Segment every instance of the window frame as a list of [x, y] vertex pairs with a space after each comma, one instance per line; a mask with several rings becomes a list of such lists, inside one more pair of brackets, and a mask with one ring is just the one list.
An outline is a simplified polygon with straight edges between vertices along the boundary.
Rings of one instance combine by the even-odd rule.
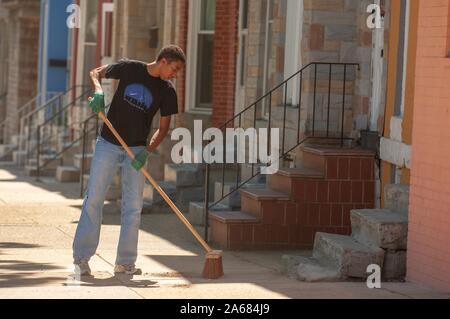
[[186, 90], [185, 94], [186, 108], [185, 106], [186, 111], [193, 112], [212, 114], [213, 106], [209, 107], [199, 107], [196, 102], [197, 92], [198, 57], [199, 35], [215, 35], [215, 30], [201, 30], [201, 18], [202, 0], [198, 1], [189, 1], [188, 38], [187, 48], [188, 56], [187, 54], [186, 81]]

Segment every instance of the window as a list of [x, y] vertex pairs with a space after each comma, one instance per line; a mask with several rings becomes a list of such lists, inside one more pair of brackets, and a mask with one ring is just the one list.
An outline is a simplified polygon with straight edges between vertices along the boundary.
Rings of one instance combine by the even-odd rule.
[[213, 92], [213, 57], [214, 41], [215, 19], [215, 0], [201, 0], [197, 1], [190, 1], [189, 32], [188, 53], [188, 72], [189, 76], [186, 89], [188, 105], [188, 109], [209, 110], [212, 108]]

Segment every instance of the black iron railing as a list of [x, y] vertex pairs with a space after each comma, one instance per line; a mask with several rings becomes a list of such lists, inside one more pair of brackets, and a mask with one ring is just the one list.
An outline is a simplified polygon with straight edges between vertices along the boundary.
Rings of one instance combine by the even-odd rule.
[[[36, 167], [37, 169], [36, 176], [39, 180], [41, 171], [43, 169], [51, 163], [59, 159], [63, 153], [72, 148], [82, 138], [72, 139], [69, 145], [65, 145], [58, 149], [57, 145], [59, 143], [58, 139], [62, 133], [66, 133], [71, 134], [68, 122], [69, 111], [75, 106], [87, 101], [88, 97], [92, 90], [88, 89], [84, 91], [77, 97], [66, 105], [61, 108], [42, 123], [38, 125], [36, 130], [37, 134], [36, 155]], [[41, 164], [41, 157], [43, 150], [51, 157], [44, 162]]]
[[[219, 129], [224, 133], [229, 128], [243, 128], [263, 126], [268, 129], [267, 149], [269, 153], [271, 142], [271, 128], [281, 128], [281, 145], [278, 160], [287, 159], [288, 155], [310, 138], [325, 139], [338, 139], [342, 148], [346, 140], [352, 140], [345, 135], [346, 104], [349, 100], [349, 82], [355, 82], [356, 76], [356, 67], [359, 71], [359, 64], [353, 63], [337, 63], [315, 62], [307, 65], [262, 96], [249, 106], [222, 125]], [[266, 163], [237, 164], [233, 165], [226, 164], [226, 134], [224, 134], [224, 155], [222, 164], [206, 164], [205, 185], [205, 240], [208, 240], [208, 214], [209, 210], [240, 189], [260, 174], [260, 167]], [[209, 198], [209, 191], [211, 183], [211, 165], [221, 165], [221, 173], [218, 178], [221, 183], [221, 193], [219, 198], [210, 203]], [[249, 171], [247, 179], [242, 177], [242, 165], [247, 165]], [[227, 165], [236, 170], [227, 179], [225, 172]], [[296, 131], [287, 127], [287, 120], [296, 125]], [[225, 182], [235, 186], [229, 191], [225, 192]], [[236, 161], [238, 149], [234, 148], [234, 158]], [[346, 108], [351, 112], [351, 106]]]

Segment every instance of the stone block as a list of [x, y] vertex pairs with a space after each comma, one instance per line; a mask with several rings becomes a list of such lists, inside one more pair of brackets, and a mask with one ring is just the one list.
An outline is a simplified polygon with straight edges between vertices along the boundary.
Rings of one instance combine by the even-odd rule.
[[376, 264], [382, 267], [384, 259], [384, 250], [377, 247], [371, 247], [363, 245], [350, 236], [321, 233], [319, 231], [316, 235], [314, 244], [313, 257], [329, 267], [337, 269], [342, 279], [345, 279], [350, 277], [361, 278], [365, 278], [369, 275], [366, 271], [368, 265]]
[[385, 255], [384, 262], [382, 270], [382, 278], [385, 280], [401, 280], [405, 278], [406, 274], [407, 256], [407, 252], [404, 250], [396, 251], [386, 250]]
[[409, 208], [409, 196], [410, 186], [403, 184], [392, 184], [385, 186], [385, 207], [388, 209], [406, 214], [408, 214]]
[[56, 180], [62, 183], [78, 182], [80, 178], [80, 171], [78, 168], [69, 166], [58, 166], [57, 170], [56, 171]]
[[389, 210], [381, 209], [367, 209], [365, 210], [353, 210], [351, 213], [352, 237], [361, 243], [378, 247], [385, 249], [398, 250], [405, 250], [407, 246], [408, 220], [406, 214], [394, 212]]
[[204, 177], [203, 170], [200, 165], [194, 164], [179, 164], [181, 165], [173, 164], [165, 164], [165, 180], [174, 183], [177, 187], [181, 187], [202, 186], [204, 182]]

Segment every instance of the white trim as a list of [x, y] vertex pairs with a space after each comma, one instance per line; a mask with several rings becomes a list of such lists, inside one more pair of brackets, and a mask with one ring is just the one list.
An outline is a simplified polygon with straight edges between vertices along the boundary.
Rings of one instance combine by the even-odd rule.
[[206, 108], [196, 107], [196, 94], [197, 72], [198, 41], [198, 35], [214, 35], [216, 31], [204, 30], [200, 30], [201, 16], [201, 0], [196, 0], [194, 1], [189, 1], [188, 25], [187, 46], [187, 57], [186, 78], [185, 107], [185, 111], [199, 110], [201, 112], [207, 112], [212, 113], [212, 108]]
[[[383, 101], [382, 96], [383, 76], [384, 70], [384, 59], [381, 55], [384, 49], [384, 21], [382, 21], [381, 28], [374, 28], [372, 32], [373, 35], [372, 40], [373, 49], [372, 50], [372, 91], [370, 111], [370, 131], [378, 131], [378, 118], [381, 111], [383, 107], [382, 102]], [[380, 0], [375, 0], [375, 4], [380, 5]]]
[[[303, 36], [303, 17], [304, 5], [303, 0], [287, 0], [286, 27], [285, 61], [284, 72], [284, 78], [287, 79], [295, 72], [301, 69], [302, 65], [302, 57], [301, 44]], [[291, 81], [292, 85], [288, 86], [288, 94], [287, 102], [292, 105], [298, 104], [299, 100], [299, 77], [294, 77]]]
[[195, 78], [197, 66], [197, 47], [198, 41], [196, 32], [199, 28], [199, 9], [198, 1], [189, 1], [188, 25], [187, 46], [187, 56], [186, 79], [185, 106], [185, 111], [188, 111], [194, 109], [195, 99]]
[[[270, 5], [272, 0], [266, 0], [266, 8], [265, 31], [264, 49], [263, 72], [263, 95], [270, 89], [268, 86], [267, 79], [269, 72], [268, 67], [269, 67], [271, 48], [269, 48], [269, 26], [272, 22], [272, 33], [273, 31], [273, 24], [274, 20], [269, 20], [270, 14]], [[262, 102], [262, 117], [265, 119], [269, 119], [266, 115], [267, 111], [266, 106], [266, 98]], [[272, 1], [272, 6], [274, 3]]]

